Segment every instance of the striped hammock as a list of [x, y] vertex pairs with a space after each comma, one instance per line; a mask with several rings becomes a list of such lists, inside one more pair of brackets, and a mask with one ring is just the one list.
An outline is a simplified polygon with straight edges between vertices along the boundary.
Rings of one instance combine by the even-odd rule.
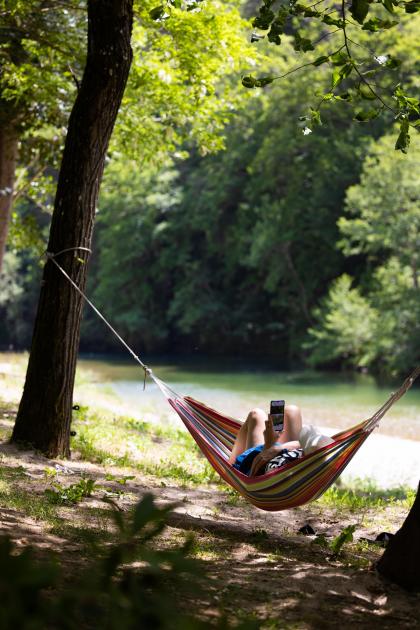
[[46, 252], [47, 260], [52, 262], [105, 324], [134, 359], [144, 369], [144, 385], [147, 375], [151, 377], [159, 387], [190, 432], [209, 462], [225, 481], [258, 508], [269, 511], [276, 511], [298, 506], [317, 498], [333, 483], [388, 410], [410, 387], [420, 373], [420, 367], [416, 368], [399, 389], [371, 418], [333, 436], [335, 442], [288, 464], [263, 475], [251, 478], [234, 469], [228, 460], [237, 434], [241, 426], [241, 422], [212, 409], [188, 396], [179, 396], [152, 372], [135, 353], [57, 261], [56, 257], [68, 251], [91, 251], [85, 247], [71, 247], [56, 253]]
[[265, 511], [277, 511], [299, 506], [316, 499], [323, 494], [341, 473], [364, 442], [378, 425], [380, 420], [391, 407], [409, 388], [420, 372], [418, 367], [402, 385], [371, 418], [333, 436], [334, 442], [296, 460], [280, 468], [255, 477], [248, 477], [233, 467], [228, 461], [236, 436], [241, 426], [241, 422], [223, 414], [188, 396], [179, 396], [153, 373], [149, 374], [167, 398], [170, 404], [179, 416], [210, 463], [223, 479], [253, 505]]

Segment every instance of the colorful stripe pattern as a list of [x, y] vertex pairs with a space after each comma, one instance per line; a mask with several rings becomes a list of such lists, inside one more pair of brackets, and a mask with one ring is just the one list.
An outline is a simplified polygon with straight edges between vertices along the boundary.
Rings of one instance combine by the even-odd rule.
[[382, 406], [372, 417], [350, 428], [335, 434], [333, 443], [277, 469], [256, 477], [249, 477], [236, 470], [228, 461], [231, 450], [242, 422], [227, 416], [188, 396], [180, 396], [152, 373], [150, 375], [181, 419], [210, 463], [224, 480], [256, 507], [269, 511], [277, 511], [302, 505], [321, 496], [341, 473], [363, 443], [378, 425], [384, 415], [406, 392], [420, 373], [420, 365], [409, 375], [401, 386]]
[[241, 426], [241, 422], [223, 414], [188, 396], [178, 396], [158, 379], [154, 379], [167, 397], [170, 404], [179, 416], [210, 463], [223, 479], [256, 507], [268, 511], [277, 511], [302, 505], [321, 496], [340, 474], [369, 435], [374, 428], [367, 428], [368, 420], [333, 436], [335, 442], [280, 468], [260, 476], [251, 478], [234, 469], [228, 460], [236, 436]]

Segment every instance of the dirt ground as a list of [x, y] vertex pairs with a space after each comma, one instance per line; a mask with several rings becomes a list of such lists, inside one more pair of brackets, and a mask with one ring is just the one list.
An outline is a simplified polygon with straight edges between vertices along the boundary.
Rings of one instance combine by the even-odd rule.
[[[398, 529], [407, 514], [402, 510], [382, 510], [377, 514], [371, 510], [362, 514], [342, 512], [316, 502], [307, 506], [276, 513], [265, 513], [245, 503], [243, 499], [225, 492], [218, 485], [198, 488], [180, 488], [149, 477], [138, 476], [127, 482], [117, 500], [120, 510], [127, 510], [147, 492], [153, 492], [159, 504], [176, 503], [159, 544], [169, 546], [190, 532], [194, 532], [199, 557], [210, 580], [208, 590], [196, 604], [206, 618], [225, 612], [232, 620], [250, 615], [260, 620], [265, 628], [297, 628], [308, 629], [348, 627], [367, 628], [420, 628], [420, 596], [408, 593], [382, 579], [373, 567], [383, 550], [375, 545], [356, 546], [333, 559], [330, 549], [317, 544], [315, 536], [303, 536], [297, 530], [309, 523], [318, 535], [323, 534], [329, 539], [338, 534], [347, 524], [356, 524], [355, 539], [374, 538], [385, 526], [390, 532]], [[0, 445], [0, 465], [13, 476], [16, 472], [15, 487], [41, 497], [50, 483], [45, 472], [47, 468], [59, 470], [57, 477], [63, 486], [73, 483], [84, 476], [95, 480], [96, 486], [92, 496], [72, 507], [60, 507], [60, 518], [71, 527], [95, 528], [98, 524], [98, 510], [110, 508], [103, 500], [107, 492], [121, 490], [121, 486], [109, 479], [110, 473], [116, 477], [131, 474], [130, 470], [102, 466], [77, 460], [77, 453], [72, 461], [51, 460], [31, 451], [23, 451], [3, 441]], [[59, 553], [62, 565], [75, 571], [87, 550], [74, 536], [67, 537], [65, 526], [60, 535], [55, 534], [48, 521], [25, 514], [24, 510], [0, 505], [0, 533], [9, 535], [19, 547], [33, 546], [40, 550], [52, 549]], [[5, 423], [10, 425], [12, 418], [9, 412]]]

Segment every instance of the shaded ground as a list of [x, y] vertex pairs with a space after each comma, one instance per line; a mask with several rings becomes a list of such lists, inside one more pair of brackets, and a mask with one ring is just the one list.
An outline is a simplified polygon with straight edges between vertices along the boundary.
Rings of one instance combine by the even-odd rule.
[[[192, 531], [194, 538], [192, 553], [200, 561], [209, 578], [204, 595], [196, 602], [184, 602], [184, 606], [196, 608], [201, 615], [210, 618], [225, 612], [234, 620], [250, 615], [262, 621], [265, 628], [330, 628], [356, 626], [360, 628], [420, 628], [420, 598], [382, 580], [372, 566], [383, 550], [360, 540], [375, 537], [381, 530], [396, 531], [409, 509], [404, 491], [372, 492], [368, 501], [363, 501], [363, 491], [349, 500], [344, 490], [338, 487], [322, 501], [279, 513], [264, 513], [249, 505], [237, 494], [218, 484], [194, 485], [146, 474], [137, 469], [78, 460], [76, 452], [72, 461], [49, 460], [34, 452], [18, 450], [5, 439], [10, 432], [16, 409], [14, 405], [2, 405], [0, 411], [0, 434], [4, 435], [0, 447], [0, 532], [10, 535], [19, 547], [34, 545], [41, 555], [48, 549], [55, 550], [70, 577], [83, 560], [93, 555], [95, 543], [112, 540], [114, 530], [107, 501], [109, 497], [124, 512], [147, 492], [152, 491], [160, 504], [177, 503], [157, 544], [165, 548], [178, 544]], [[74, 505], [54, 505], [44, 494], [54, 483], [63, 489], [83, 478], [95, 480], [93, 494]], [[334, 558], [328, 544], [348, 524], [356, 524], [355, 542], [346, 545], [339, 556]], [[319, 537], [298, 534], [299, 528], [309, 522]], [[157, 436], [156, 443], [160, 447], [162, 440]], [[373, 507], [377, 499], [381, 505]]]

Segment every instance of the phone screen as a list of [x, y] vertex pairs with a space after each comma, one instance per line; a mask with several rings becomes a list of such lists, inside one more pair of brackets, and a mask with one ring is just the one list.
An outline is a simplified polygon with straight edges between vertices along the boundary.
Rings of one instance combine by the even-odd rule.
[[270, 408], [270, 414], [273, 420], [274, 430], [278, 432], [282, 432], [284, 428], [284, 416], [285, 400], [277, 400], [271, 401]]

